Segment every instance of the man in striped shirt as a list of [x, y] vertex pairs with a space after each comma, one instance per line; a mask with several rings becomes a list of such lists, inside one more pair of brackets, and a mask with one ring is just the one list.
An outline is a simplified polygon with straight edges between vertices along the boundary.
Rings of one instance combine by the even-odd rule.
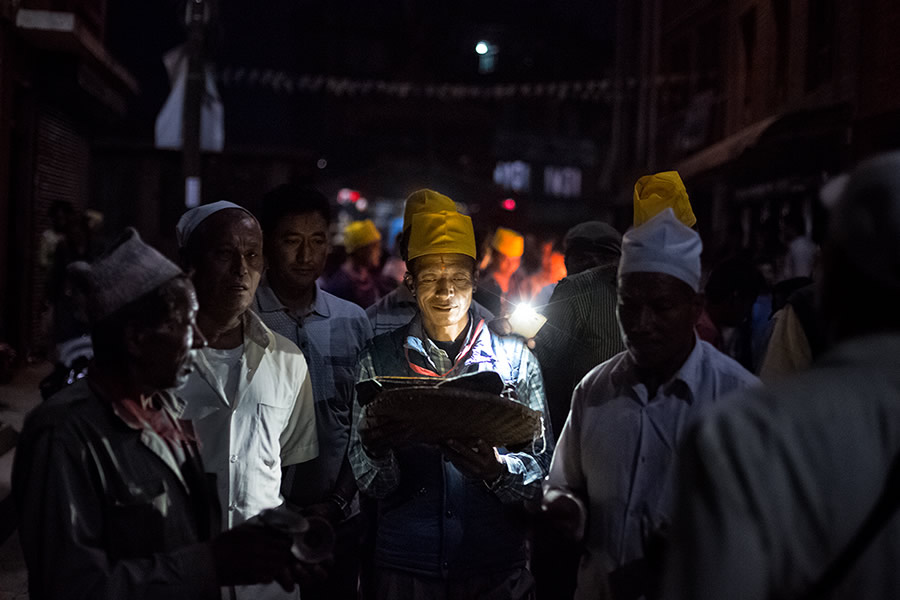
[[574, 226], [565, 236], [565, 259], [568, 276], [559, 282], [543, 312], [548, 321], [535, 336], [535, 353], [541, 365], [552, 423], [555, 431], [561, 431], [569, 410], [572, 392], [583, 376], [595, 366], [610, 358], [624, 349], [616, 317], [616, 275], [621, 249], [621, 235], [608, 224], [597, 221], [590, 221]]

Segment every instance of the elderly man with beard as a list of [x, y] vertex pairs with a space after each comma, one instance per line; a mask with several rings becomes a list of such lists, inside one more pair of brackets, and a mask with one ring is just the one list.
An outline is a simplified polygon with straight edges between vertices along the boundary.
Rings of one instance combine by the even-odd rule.
[[[254, 215], [237, 205], [223, 201], [190, 209], [177, 223], [177, 238], [186, 267], [191, 270], [199, 302], [197, 322], [209, 345], [198, 353], [197, 368], [180, 391], [187, 402], [185, 415], [193, 419], [206, 468], [216, 475], [224, 526], [230, 527], [243, 522], [264, 510], [282, 505], [281, 486], [282, 468], [311, 460], [318, 455], [315, 409], [307, 362], [295, 343], [270, 330], [250, 308], [261, 276], [263, 264], [262, 232]], [[288, 595], [276, 586], [236, 588], [238, 598], [297, 598], [297, 592]]]
[[[541, 481], [546, 472], [553, 437], [549, 430], [527, 450], [513, 452], [489, 446], [482, 440], [446, 440], [438, 446], [407, 443], [409, 428], [392, 421], [366, 416], [356, 401], [349, 457], [361, 491], [377, 499], [378, 510], [374, 560], [376, 598], [449, 599], [488, 598], [499, 600], [529, 598], [533, 592], [533, 580], [528, 570], [527, 528], [523, 513], [525, 503], [539, 498]], [[360, 381], [384, 375], [395, 376], [446, 377], [480, 371], [495, 371], [526, 407], [546, 412], [540, 369], [535, 358], [520, 339], [495, 337], [470, 308], [475, 284], [475, 240], [470, 218], [453, 211], [414, 214], [411, 223], [406, 282], [418, 302], [419, 312], [407, 326], [376, 337], [360, 357]]]
[[654, 580], [654, 566], [648, 562], [647, 545], [653, 530], [666, 524], [671, 513], [669, 493], [677, 445], [684, 431], [704, 409], [732, 391], [754, 385], [758, 380], [733, 360], [697, 338], [694, 328], [704, 306], [699, 291], [701, 242], [698, 234], [680, 222], [669, 207], [642, 225], [631, 230], [623, 237], [618, 290], [618, 317], [627, 349], [591, 370], [574, 390], [571, 411], [563, 428], [550, 471], [543, 509], [578, 538], [586, 526], [584, 553], [578, 573], [576, 599], [610, 597], [617, 599], [643, 597]]
[[214, 537], [219, 528], [219, 509], [213, 489], [207, 483], [191, 424], [182, 420], [183, 401], [166, 390], [182, 384], [190, 372], [193, 353], [205, 343], [196, 325], [197, 301], [192, 284], [178, 267], [145, 243], [132, 228], [109, 251], [92, 265], [77, 263], [70, 269], [77, 287], [86, 298], [95, 355], [88, 376], [56, 394], [29, 414], [17, 448], [13, 473], [13, 494], [19, 519], [19, 534], [29, 575], [29, 596], [35, 600], [140, 598], [166, 600], [219, 598], [220, 586], [279, 580], [292, 587], [290, 540], [264, 528], [248, 524]]

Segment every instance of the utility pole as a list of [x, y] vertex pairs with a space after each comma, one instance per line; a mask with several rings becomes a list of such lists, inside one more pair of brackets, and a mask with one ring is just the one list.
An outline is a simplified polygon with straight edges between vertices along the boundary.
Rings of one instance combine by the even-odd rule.
[[205, 50], [206, 30], [209, 19], [209, 0], [188, 0], [185, 15], [187, 30], [187, 52], [188, 66], [182, 120], [184, 195], [185, 207], [190, 208], [200, 205], [202, 196], [200, 129], [201, 129], [201, 111], [205, 90]]

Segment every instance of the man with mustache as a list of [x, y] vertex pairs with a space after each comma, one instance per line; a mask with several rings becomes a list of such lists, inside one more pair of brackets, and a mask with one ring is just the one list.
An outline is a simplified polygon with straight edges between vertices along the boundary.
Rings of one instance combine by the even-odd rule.
[[586, 524], [584, 555], [579, 570], [576, 598], [596, 598], [599, 590], [616, 599], [642, 597], [656, 570], [647, 560], [647, 544], [656, 529], [666, 524], [671, 513], [670, 481], [677, 444], [685, 430], [703, 409], [732, 391], [756, 384], [758, 380], [736, 362], [697, 338], [694, 328], [704, 305], [699, 293], [701, 241], [697, 233], [680, 222], [669, 207], [641, 225], [624, 234], [619, 271], [617, 315], [627, 350], [592, 369], [574, 390], [570, 414], [562, 431], [550, 471], [543, 509], [575, 537], [580, 537]]
[[[206, 469], [216, 475], [225, 528], [231, 527], [284, 502], [280, 494], [282, 468], [314, 459], [318, 454], [315, 409], [306, 359], [294, 343], [269, 329], [250, 308], [264, 267], [262, 231], [254, 215], [234, 203], [222, 201], [193, 208], [183, 215], [175, 228], [185, 267], [191, 271], [199, 302], [197, 324], [210, 345], [197, 354], [197, 368], [180, 391], [187, 402], [185, 417], [193, 419]], [[238, 598], [297, 598], [296, 591], [289, 595], [275, 585], [262, 588], [255, 586], [236, 589]]]

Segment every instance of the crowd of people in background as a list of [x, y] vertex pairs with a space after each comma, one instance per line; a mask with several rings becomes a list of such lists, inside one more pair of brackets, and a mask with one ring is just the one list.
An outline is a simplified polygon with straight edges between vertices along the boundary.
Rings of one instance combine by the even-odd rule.
[[[282, 184], [264, 196], [259, 214], [225, 200], [189, 209], [177, 223], [178, 265], [128, 231], [103, 252], [94, 242], [100, 217], [56, 205], [38, 257], [49, 275], [47, 301], [59, 368], [45, 390], [49, 399], [29, 416], [16, 457], [13, 485], [32, 599], [121, 598], [487, 599], [894, 598], [899, 588], [900, 526], [893, 515], [900, 504], [900, 312], [900, 154], [865, 161], [824, 204], [831, 217], [822, 250], [812, 241], [804, 214], [783, 214], [782, 255], [706, 254], [688, 191], [674, 170], [640, 177], [633, 188], [633, 221], [624, 233], [602, 221], [577, 222], [559, 239], [499, 226], [479, 246], [472, 221], [451, 198], [433, 189], [417, 190], [405, 202], [402, 229], [390, 251], [373, 220], [353, 220], [339, 231], [329, 198], [311, 186]], [[401, 422], [363, 410], [356, 384], [382, 377], [447, 379], [485, 371], [498, 374], [505, 398], [543, 415], [542, 431], [525, 447], [496, 447], [477, 437], [415, 443]], [[528, 304], [547, 320], [534, 336], [516, 336], [510, 315]], [[303, 551], [304, 534], [324, 524], [334, 542], [325, 560]], [[343, 261], [328, 268], [335, 239], [342, 245]], [[84, 358], [84, 371], [72, 373], [72, 353]]]

